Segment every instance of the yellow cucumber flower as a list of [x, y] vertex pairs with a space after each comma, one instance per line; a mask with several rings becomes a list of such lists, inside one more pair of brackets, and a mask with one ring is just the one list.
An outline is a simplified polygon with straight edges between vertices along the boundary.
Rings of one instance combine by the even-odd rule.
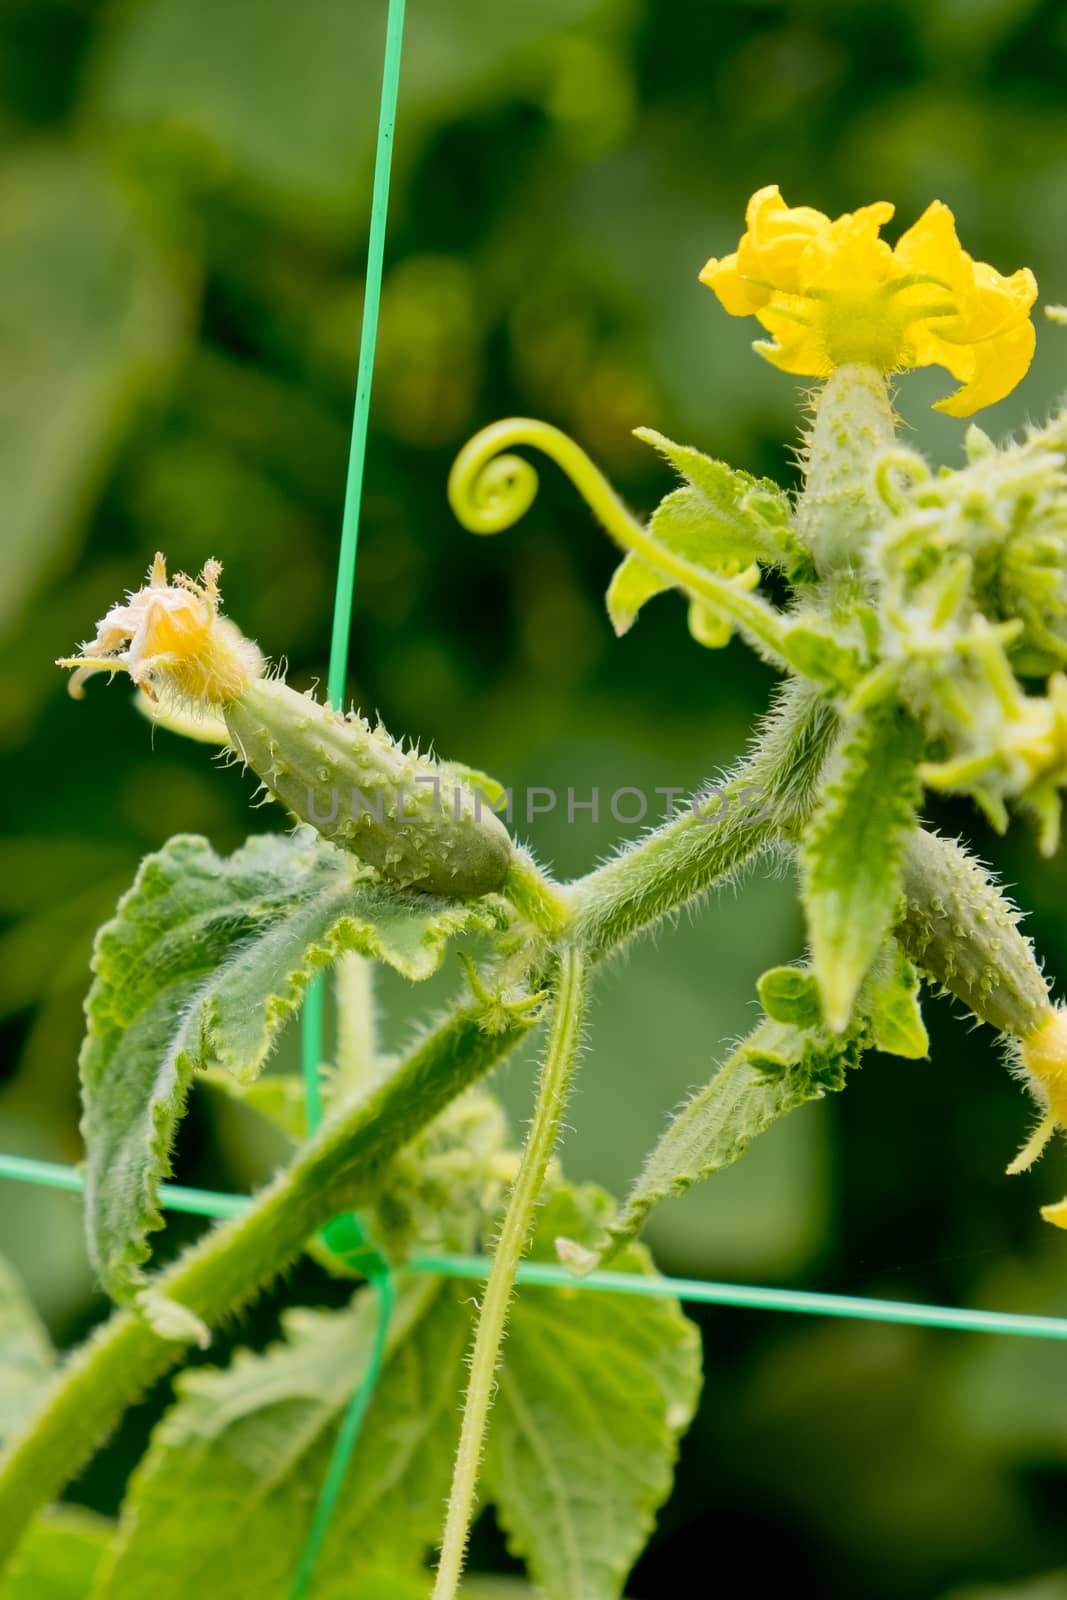
[[58, 660], [57, 665], [76, 669], [69, 685], [72, 695], [80, 699], [85, 679], [97, 671], [125, 671], [136, 685], [154, 699], [162, 693], [168, 702], [197, 710], [226, 703], [263, 672], [264, 662], [257, 647], [220, 613], [219, 578], [222, 566], [216, 561], [207, 561], [199, 582], [179, 573], [168, 583], [165, 558], [157, 553], [144, 585], [107, 613], [97, 626], [97, 638], [82, 645], [77, 656]]
[[[1008, 1169], [1009, 1174], [1027, 1170], [1059, 1129], [1067, 1128], [1067, 1011], [1062, 1004], [1050, 1007], [1038, 1027], [1019, 1044], [1019, 1065], [1034, 1095], [1045, 1114], [1030, 1139]], [[1042, 1216], [1057, 1227], [1067, 1229], [1067, 1197], [1060, 1202], [1042, 1207]]]
[[732, 316], [754, 315], [774, 339], [753, 346], [773, 364], [790, 373], [822, 377], [846, 362], [870, 365], [885, 373], [918, 366], [942, 365], [962, 386], [935, 407], [962, 418], [1002, 398], [1023, 378], [1032, 358], [1036, 339], [1029, 313], [1038, 293], [1034, 276], [1026, 267], [1005, 278], [986, 263], [975, 261], [960, 247], [951, 210], [935, 200], [892, 248], [879, 233], [895, 212], [890, 202], [878, 202], [832, 220], [814, 208], [786, 206], [776, 185], [754, 193], [746, 211], [747, 229], [734, 254], [709, 260], [699, 275]]

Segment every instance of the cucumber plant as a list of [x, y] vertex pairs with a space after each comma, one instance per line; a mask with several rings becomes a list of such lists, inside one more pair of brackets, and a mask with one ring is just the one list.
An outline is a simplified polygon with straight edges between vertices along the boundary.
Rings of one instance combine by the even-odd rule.
[[[0, 1467], [0, 1559], [21, 1582], [66, 1561], [74, 1592], [103, 1600], [185, 1595], [196, 1583], [221, 1600], [289, 1595], [346, 1403], [372, 1358], [375, 1315], [367, 1249], [326, 1253], [317, 1233], [337, 1214], [356, 1208], [396, 1281], [382, 1373], [307, 1592], [317, 1596], [451, 1600], [458, 1592], [475, 1506], [488, 1501], [539, 1591], [554, 1600], [618, 1597], [670, 1486], [673, 1457], [699, 1397], [697, 1333], [674, 1300], [528, 1287], [511, 1303], [522, 1256], [563, 1262], [577, 1279], [602, 1262], [637, 1275], [655, 1270], [637, 1235], [654, 1204], [725, 1168], [782, 1115], [844, 1087], [868, 1049], [917, 1059], [928, 1052], [919, 987], [934, 984], [995, 1030], [1039, 1109], [1036, 1129], [1010, 1170], [1028, 1165], [1067, 1118], [1067, 1025], [1005, 893], [960, 842], [931, 832], [920, 819], [926, 789], [970, 795], [997, 830], [1016, 808], [1034, 820], [1043, 852], [1057, 849], [1067, 741], [1067, 412], [999, 447], [972, 424], [963, 466], [937, 472], [898, 437], [888, 380], [906, 368], [941, 363], [962, 385], [942, 406], [962, 417], [1004, 395], [1024, 374], [1034, 347], [1032, 275], [1002, 276], [961, 250], [948, 209], [935, 202], [892, 248], [880, 236], [893, 209], [882, 202], [833, 220], [765, 189], [753, 197], [739, 249], [700, 274], [732, 315], [755, 315], [772, 338], [756, 347], [777, 366], [816, 379], [797, 495], [642, 429], [681, 480], [645, 522], [632, 515], [578, 445], [547, 424], [519, 418], [487, 427], [457, 457], [448, 490], [458, 520], [482, 535], [508, 528], [532, 502], [538, 478], [516, 446], [541, 449], [569, 476], [623, 553], [606, 604], [620, 634], [661, 591], [681, 591], [693, 636], [710, 649], [737, 635], [782, 674], [782, 687], [727, 780], [575, 882], [555, 882], [501, 822], [504, 786], [472, 768], [420, 754], [362, 718], [295, 691], [222, 611], [218, 564], [169, 580], [163, 556], [66, 666], [76, 694], [95, 673], [128, 673], [156, 720], [229, 750], [297, 824], [220, 858], [205, 839], [182, 834], [147, 859], [96, 942], [82, 1061], [88, 1249], [116, 1312], [60, 1369], [15, 1282], [0, 1279], [0, 1426], [11, 1441]], [[793, 861], [809, 932], [807, 957], [759, 979], [760, 1018], [662, 1132], [624, 1203], [565, 1180], [554, 1154], [596, 970], [624, 946], [769, 851]], [[308, 1249], [354, 1283], [343, 1310], [290, 1310], [277, 1345], [182, 1374], [113, 1525], [46, 1509], [136, 1399]], [[152, 1271], [151, 1239], [190, 1087], [201, 1075], [278, 1123], [292, 1139], [292, 1158], [243, 1214], [217, 1226], [169, 1267]], [[322, 1074], [326, 1119], [308, 1136], [297, 1083], [261, 1070], [311, 980], [327, 968], [336, 976], [337, 1052]], [[453, 951], [460, 997], [397, 1061], [381, 1056], [374, 1039], [371, 970], [383, 962], [416, 986]], [[535, 1029], [544, 1034], [533, 1120], [517, 1151], [485, 1079]], [[409, 1270], [419, 1251], [467, 1252], [491, 1242], [493, 1266], [478, 1306], [446, 1279]], [[1067, 1201], [1043, 1213], [1067, 1227]]]

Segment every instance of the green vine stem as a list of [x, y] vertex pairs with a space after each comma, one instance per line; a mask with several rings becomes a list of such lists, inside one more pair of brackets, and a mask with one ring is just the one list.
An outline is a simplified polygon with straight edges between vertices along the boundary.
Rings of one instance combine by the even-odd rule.
[[585, 995], [585, 974], [583, 958], [572, 946], [561, 951], [559, 977], [546, 1052], [539, 1080], [533, 1118], [494, 1254], [492, 1268], [481, 1303], [470, 1366], [470, 1375], [433, 1599], [456, 1600], [474, 1505], [483, 1442], [509, 1306], [519, 1262], [528, 1244], [533, 1216], [556, 1140], [580, 1044]]
[[837, 731], [837, 716], [806, 684], [790, 679], [757, 734], [752, 753], [702, 805], [687, 805], [680, 815], [651, 832], [645, 839], [581, 880], [575, 887], [574, 936], [593, 962], [740, 869], [759, 852], [795, 832], [808, 813], [822, 768]]
[[[532, 1020], [519, 1014], [494, 1033], [484, 1029], [482, 1009], [465, 1008], [454, 1013], [422, 1042], [387, 1079], [356, 1100], [338, 1106], [280, 1176], [261, 1193], [246, 1216], [218, 1227], [155, 1281], [160, 1292], [186, 1306], [205, 1323], [213, 1326], [245, 1305], [297, 1256], [308, 1238], [330, 1217], [372, 1202], [388, 1160], [460, 1092], [488, 1072], [527, 1032]], [[60, 1372], [45, 1403], [25, 1432], [10, 1444], [0, 1464], [0, 1570], [36, 1512], [54, 1498], [117, 1423], [125, 1408], [185, 1356], [185, 1344], [161, 1339], [145, 1322], [126, 1312], [113, 1315]]]
[[540, 871], [527, 851], [515, 848], [502, 891], [518, 912], [540, 932], [550, 937], [558, 937], [566, 928], [571, 918], [571, 908], [564, 892]]
[[534, 418], [510, 418], [488, 426], [468, 441], [455, 460], [448, 481], [448, 498], [457, 520], [470, 531], [488, 536], [513, 526], [536, 499], [539, 481], [536, 469], [524, 458], [508, 453], [517, 444], [538, 449], [560, 467], [617, 545], [639, 558], [667, 580], [708, 605], [716, 615], [725, 615], [752, 640], [763, 656], [782, 667], [787, 664], [781, 647], [788, 624], [773, 608], [702, 567], [696, 566], [662, 544], [631, 512], [587, 454], [561, 430]]

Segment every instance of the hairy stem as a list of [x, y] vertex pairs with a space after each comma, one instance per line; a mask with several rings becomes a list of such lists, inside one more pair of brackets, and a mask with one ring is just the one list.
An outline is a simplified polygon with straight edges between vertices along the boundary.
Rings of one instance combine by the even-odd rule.
[[723, 880], [805, 819], [820, 772], [838, 726], [832, 708], [806, 685], [792, 680], [784, 686], [777, 704], [765, 718], [750, 757], [735, 769], [727, 783], [576, 884], [574, 934], [591, 961], [596, 960]]
[[539, 1081], [533, 1119], [494, 1254], [493, 1265], [480, 1308], [470, 1367], [470, 1376], [433, 1600], [453, 1600], [457, 1593], [473, 1509], [482, 1448], [508, 1310], [518, 1265], [528, 1243], [533, 1215], [559, 1129], [579, 1045], [585, 994], [585, 973], [581, 955], [571, 947], [561, 951], [559, 981], [546, 1053]]
[[[289, 1166], [261, 1193], [246, 1216], [218, 1226], [153, 1284], [211, 1326], [243, 1307], [296, 1257], [311, 1233], [337, 1213], [372, 1201], [390, 1158], [456, 1096], [495, 1065], [532, 1024], [518, 1015], [503, 1030], [489, 1034], [480, 1024], [481, 1012], [463, 1008], [432, 1032], [387, 1079], [353, 1102], [339, 1105]], [[11, 1555], [35, 1512], [56, 1496], [117, 1423], [125, 1409], [186, 1355], [186, 1345], [160, 1338], [144, 1321], [120, 1312], [100, 1328], [59, 1373], [44, 1406], [0, 1459], [0, 1569]]]
[[559, 936], [567, 926], [571, 915], [569, 904], [560, 888], [539, 871], [528, 851], [515, 849], [502, 891], [518, 912], [542, 933], [552, 937]]
[[798, 504], [799, 535], [813, 554], [819, 574], [824, 578], [847, 568], [858, 568], [875, 521], [884, 514], [884, 505], [876, 487], [875, 474], [879, 452], [893, 446], [896, 438], [892, 408], [885, 377], [873, 367], [846, 363], [836, 368], [817, 397], [814, 423], [807, 443], [805, 485]]

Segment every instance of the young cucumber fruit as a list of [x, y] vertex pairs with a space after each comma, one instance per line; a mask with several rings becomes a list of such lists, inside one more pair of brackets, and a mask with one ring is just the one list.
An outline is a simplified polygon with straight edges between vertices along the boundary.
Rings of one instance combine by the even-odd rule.
[[471, 792], [457, 770], [417, 757], [357, 716], [344, 716], [266, 676], [266, 664], [257, 646], [221, 613], [220, 563], [208, 560], [199, 580], [180, 574], [169, 580], [164, 555], [157, 553], [142, 587], [111, 608], [97, 626], [97, 637], [57, 664], [74, 669], [70, 692], [80, 698], [85, 680], [97, 672], [125, 672], [163, 712], [181, 714], [185, 722], [222, 717], [235, 750], [292, 813], [334, 843], [353, 852], [390, 881], [407, 888], [456, 898], [473, 898], [502, 888], [512, 862], [512, 843], [486, 796]]
[[374, 729], [357, 714], [343, 715], [274, 680], [254, 677], [221, 708], [235, 751], [291, 813], [333, 843], [352, 852], [392, 882], [414, 890], [456, 898], [472, 898], [501, 889], [512, 859], [512, 841], [484, 795], [472, 791], [447, 767], [405, 750], [382, 729]]
[[954, 841], [917, 829], [910, 837], [904, 859], [905, 914], [896, 932], [909, 956], [969, 1008], [974, 1015], [1010, 1038], [1026, 1040], [1045, 1023], [1049, 1012], [1048, 984], [1036, 960], [1032, 944], [1019, 930], [1020, 915], [977, 862]]

